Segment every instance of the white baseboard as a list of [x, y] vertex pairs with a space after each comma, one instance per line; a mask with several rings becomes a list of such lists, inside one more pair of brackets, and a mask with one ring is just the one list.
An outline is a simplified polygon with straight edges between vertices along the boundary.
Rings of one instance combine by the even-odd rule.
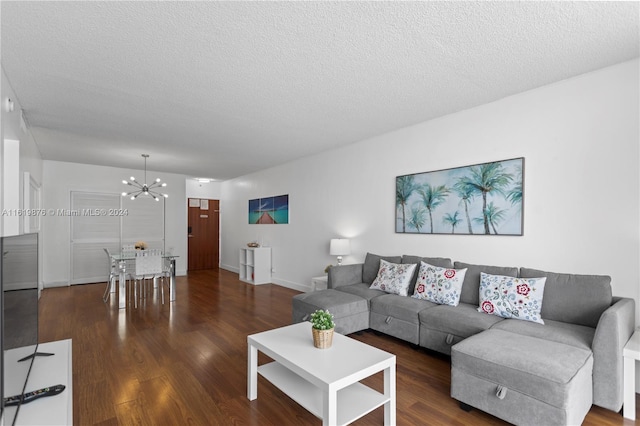
[[[299, 291], [306, 292], [313, 291], [312, 285], [306, 285], [285, 280], [277, 278], [272, 276], [271, 281], [274, 284], [280, 285], [280, 286], [292, 289]], [[235, 266], [230, 265], [220, 264], [219, 268], [231, 271], [229, 272], [239, 273], [239, 268]]]
[[276, 277], [272, 277], [272, 283], [288, 288], [293, 289], [298, 291], [307, 292], [311, 291], [314, 289], [309, 285], [305, 285], [301, 284], [280, 279]]
[[68, 281], [53, 281], [51, 282], [44, 282], [43, 284], [43, 288], [65, 287], [66, 287], [70, 285]]
[[228, 270], [228, 271], [236, 273], [239, 273], [239, 268], [237, 267], [232, 266], [232, 265], [221, 264], [218, 266], [222, 269]]

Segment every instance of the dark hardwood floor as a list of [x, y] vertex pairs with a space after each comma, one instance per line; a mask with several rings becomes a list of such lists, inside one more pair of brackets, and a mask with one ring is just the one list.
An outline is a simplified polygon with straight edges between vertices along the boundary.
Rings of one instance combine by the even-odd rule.
[[[119, 310], [113, 298], [106, 305], [102, 301], [103, 284], [93, 284], [43, 290], [40, 302], [40, 342], [73, 338], [74, 425], [320, 425], [321, 421], [310, 414], [263, 379], [259, 378], [258, 399], [250, 402], [246, 397], [247, 335], [291, 324], [291, 298], [299, 292], [275, 285], [252, 286], [239, 281], [236, 274], [221, 269], [189, 273], [187, 277], [178, 277], [177, 301], [160, 305], [157, 300], [134, 309]], [[506, 423], [477, 410], [465, 413], [449, 395], [450, 379], [450, 359], [387, 336], [365, 331], [352, 337], [395, 354], [397, 358], [397, 424], [402, 425], [497, 425]], [[594, 406], [585, 420], [585, 425], [628, 425], [635, 424], [618, 414]], [[358, 421], [356, 425], [382, 425], [383, 409], [379, 408]], [[382, 373], [364, 381], [381, 391], [383, 382]]]

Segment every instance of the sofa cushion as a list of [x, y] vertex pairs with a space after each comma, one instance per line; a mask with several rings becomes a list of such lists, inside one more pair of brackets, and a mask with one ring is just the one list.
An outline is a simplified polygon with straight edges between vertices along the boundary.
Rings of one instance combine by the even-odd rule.
[[401, 256], [381, 256], [370, 253], [367, 253], [365, 259], [363, 266], [362, 281], [367, 284], [371, 285], [376, 277], [377, 276], [380, 264], [380, 260], [383, 259], [389, 262], [394, 263], [401, 263]]
[[434, 303], [454, 306], [458, 305], [460, 298], [460, 294], [464, 279], [466, 269], [457, 270], [450, 268], [443, 268], [431, 265], [422, 261], [421, 263], [415, 290], [412, 297], [418, 299], [427, 300]]
[[526, 268], [520, 268], [520, 277], [547, 277], [541, 314], [542, 318], [592, 327], [596, 327], [602, 313], [612, 304], [611, 278], [607, 276], [567, 274], [548, 272]]
[[416, 264], [399, 264], [388, 262], [382, 259], [381, 259], [378, 273], [370, 287], [371, 289], [375, 289], [402, 296], [408, 296], [408, 290], [412, 277], [417, 266]]
[[335, 288], [339, 286], [362, 283], [363, 264], [344, 264], [329, 267], [327, 271], [327, 275], [328, 283], [327, 281], [328, 288]]
[[531, 322], [507, 319], [493, 325], [490, 329], [502, 330], [565, 344], [589, 350], [591, 350], [595, 332], [595, 328], [574, 324], [560, 322], [546, 319], [544, 325]]
[[370, 308], [371, 312], [375, 312], [382, 315], [400, 319], [415, 324], [419, 324], [419, 319], [418, 315], [422, 310], [429, 309], [437, 305], [427, 301], [393, 295], [390, 294], [378, 297], [371, 300]]
[[528, 321], [545, 324], [540, 315], [543, 302], [544, 287], [546, 278], [519, 278], [487, 274], [482, 271], [480, 283], [480, 305], [477, 311], [502, 317]]
[[505, 320], [499, 317], [478, 312], [475, 305], [460, 303], [458, 306], [438, 305], [430, 309], [421, 311], [419, 314], [420, 325], [427, 328], [456, 336], [465, 338], [481, 332], [490, 328], [496, 324]]
[[517, 277], [518, 275], [518, 268], [514, 267], [506, 267], [483, 265], [470, 264], [456, 261], [454, 264], [454, 269], [461, 269], [466, 268], [467, 270], [461, 293], [460, 302], [477, 305], [478, 307], [479, 301], [480, 272], [484, 272], [490, 274]]
[[[402, 255], [402, 264], [410, 264], [414, 263], [419, 265], [421, 261], [436, 266], [446, 268], [453, 268], [453, 264], [451, 259], [447, 258], [431, 257], [423, 257], [412, 255]], [[418, 277], [419, 267], [414, 271], [414, 273], [408, 292], [410, 295], [414, 293], [415, 285]]]
[[376, 297], [388, 294], [385, 292], [380, 290], [370, 289], [369, 284], [363, 283], [354, 284], [338, 287], [334, 289], [338, 291], [347, 293], [361, 297], [367, 301], [367, 306], [369, 306], [370, 300]]

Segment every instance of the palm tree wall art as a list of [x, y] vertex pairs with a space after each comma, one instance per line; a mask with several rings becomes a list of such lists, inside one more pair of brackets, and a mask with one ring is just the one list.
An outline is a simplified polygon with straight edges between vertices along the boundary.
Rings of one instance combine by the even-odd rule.
[[396, 177], [396, 233], [402, 233], [481, 235], [523, 235], [523, 197], [524, 157], [512, 159]]
[[[414, 182], [414, 175], [408, 175], [406, 176], [401, 176], [396, 179], [396, 207], [400, 209], [402, 220], [402, 232], [406, 231], [405, 225], [406, 223], [406, 208], [407, 202], [411, 195], [416, 191], [417, 187]], [[423, 222], [414, 225], [418, 230], [422, 226]]]

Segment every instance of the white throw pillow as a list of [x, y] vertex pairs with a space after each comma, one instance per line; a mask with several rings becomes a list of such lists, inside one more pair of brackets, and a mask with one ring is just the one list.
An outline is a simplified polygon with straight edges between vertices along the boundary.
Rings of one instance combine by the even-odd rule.
[[381, 259], [378, 273], [370, 288], [384, 291], [388, 293], [395, 294], [402, 296], [408, 296], [408, 291], [414, 271], [417, 265], [415, 264], [395, 264]]
[[499, 316], [505, 318], [519, 319], [544, 324], [540, 315], [546, 278], [519, 278], [481, 273], [479, 295], [480, 305], [477, 311]]
[[456, 269], [437, 267], [421, 261], [421, 265], [419, 271], [414, 293], [412, 297], [418, 299], [427, 300], [434, 303], [455, 306], [459, 304], [462, 286], [467, 269]]

